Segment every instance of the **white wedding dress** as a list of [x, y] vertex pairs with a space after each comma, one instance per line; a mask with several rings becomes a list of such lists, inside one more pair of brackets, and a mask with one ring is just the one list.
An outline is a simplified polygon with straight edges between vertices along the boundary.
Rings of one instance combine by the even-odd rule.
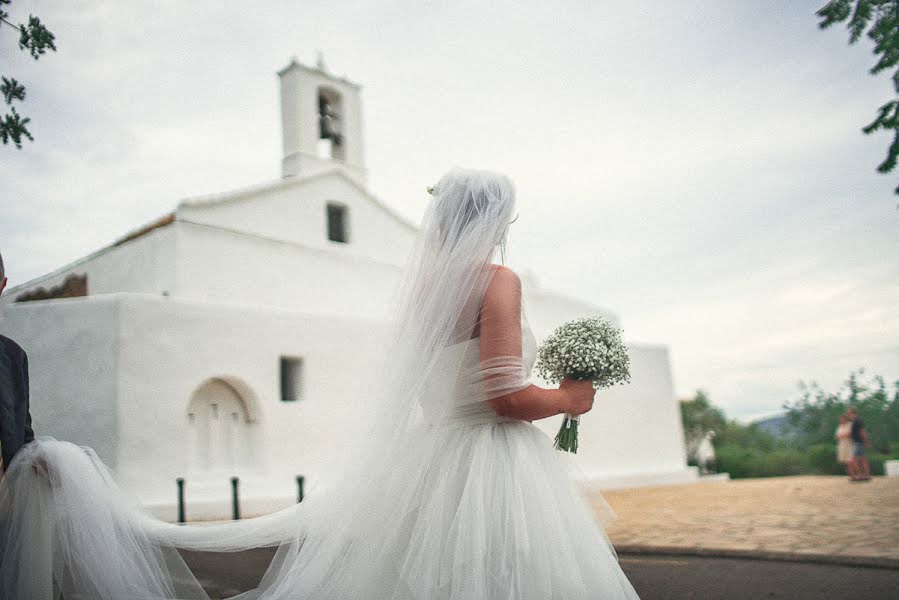
[[397, 325], [385, 351], [383, 388], [374, 401], [359, 405], [358, 431], [346, 441], [347, 455], [330, 470], [335, 476], [298, 505], [271, 515], [218, 526], [175, 526], [149, 518], [115, 483], [113, 475], [90, 449], [47, 439], [27, 445], [11, 464], [0, 490], [0, 598], [48, 600], [63, 596], [68, 600], [206, 600], [206, 594], [176, 549], [231, 551], [278, 545], [276, 555], [258, 587], [238, 596], [242, 600], [628, 600], [637, 599], [598, 520], [571, 476], [568, 457], [553, 449], [552, 441], [532, 423], [496, 415], [487, 400], [525, 388], [536, 353], [535, 339], [522, 316], [520, 355], [482, 359], [477, 324], [486, 291], [496, 271], [488, 262], [513, 217], [514, 193], [507, 178], [486, 172], [455, 170], [443, 178], [425, 220], [398, 309]]
[[[389, 573], [372, 598], [517, 599], [637, 598], [618, 564], [616, 556], [595, 515], [571, 479], [565, 456], [553, 449], [551, 440], [531, 422], [497, 416], [467, 376], [479, 370], [479, 338], [447, 347], [443, 364], [450, 365], [449, 378], [455, 372], [454, 363], [461, 362], [460, 377], [454, 381], [443, 380], [422, 397], [441, 405], [449, 401], [456, 405], [447, 416], [426, 424], [401, 464], [395, 465], [401, 487], [385, 486], [393, 497], [390, 503], [402, 509], [394, 514], [396, 535], [383, 542], [379, 564], [372, 565], [372, 573]], [[525, 323], [522, 338], [522, 359], [528, 373], [535, 360], [536, 348], [534, 337]]]

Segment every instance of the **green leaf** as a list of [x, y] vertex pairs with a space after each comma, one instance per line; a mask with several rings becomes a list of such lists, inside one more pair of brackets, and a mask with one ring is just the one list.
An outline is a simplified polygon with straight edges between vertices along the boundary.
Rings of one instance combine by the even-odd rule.
[[0, 121], [0, 140], [5, 145], [11, 140], [18, 149], [22, 149], [22, 139], [26, 138], [30, 141], [34, 140], [26, 126], [30, 122], [30, 118], [23, 118], [18, 114], [14, 108], [11, 108], [11, 113], [4, 116]]
[[20, 34], [19, 45], [20, 49], [28, 49], [33, 58], [36, 60], [48, 50], [56, 51], [56, 47], [54, 43], [55, 37], [40, 21], [38, 17], [30, 15], [28, 25], [20, 25]]
[[852, 12], [850, 0], [833, 0], [817, 11], [815, 14], [823, 19], [819, 24], [819, 28], [824, 29], [831, 26], [836, 23], [846, 20]]
[[856, 43], [866, 28], [871, 18], [873, 10], [872, 3], [868, 0], [858, 0], [855, 10], [850, 21], [847, 26], [850, 31], [850, 44]]
[[894, 139], [888, 150], [887, 158], [878, 166], [877, 170], [881, 173], [887, 173], [892, 171], [896, 166], [899, 159], [899, 128], [897, 128]]
[[[879, 57], [869, 72], [874, 75], [899, 66], [899, 0], [831, 0], [815, 13], [821, 19], [818, 24], [822, 30], [836, 23], [848, 20], [849, 44], [855, 44], [867, 28], [867, 37], [874, 42], [874, 54]], [[894, 100], [878, 108], [877, 118], [862, 129], [866, 135], [880, 130], [893, 131], [895, 136], [884, 160], [876, 169], [881, 173], [892, 172], [899, 160], [899, 100]], [[892, 76], [894, 90], [899, 94], [899, 69]], [[899, 195], [899, 187], [895, 190]]]
[[0, 83], [0, 92], [3, 96], [6, 104], [11, 105], [14, 100], [24, 101], [26, 94], [25, 88], [14, 79], [7, 79], [6, 77], [2, 77], [2, 83]]

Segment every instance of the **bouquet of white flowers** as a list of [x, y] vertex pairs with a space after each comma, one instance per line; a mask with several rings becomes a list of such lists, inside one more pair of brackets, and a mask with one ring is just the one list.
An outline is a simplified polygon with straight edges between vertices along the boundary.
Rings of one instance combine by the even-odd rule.
[[[621, 331], [603, 318], [582, 318], [564, 324], [554, 331], [543, 343], [538, 350], [536, 369], [539, 375], [549, 383], [559, 383], [565, 377], [582, 380], [592, 380], [595, 389], [630, 382], [629, 359], [626, 346], [622, 342]], [[566, 414], [559, 432], [555, 439], [555, 449], [576, 453], [578, 445], [577, 432], [579, 417]]]

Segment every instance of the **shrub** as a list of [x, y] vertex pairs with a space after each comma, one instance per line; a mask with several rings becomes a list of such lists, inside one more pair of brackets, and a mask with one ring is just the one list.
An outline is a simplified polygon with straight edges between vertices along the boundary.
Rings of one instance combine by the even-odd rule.
[[779, 476], [796, 475], [801, 473], [805, 462], [803, 453], [793, 449], [777, 449], [762, 455], [758, 463], [758, 468], [759, 476]]
[[809, 447], [805, 454], [805, 462], [808, 472], [819, 474], [845, 474], [845, 466], [838, 463], [836, 447], [834, 444], [816, 444]]
[[718, 472], [728, 472], [733, 479], [796, 475], [809, 472], [842, 474], [843, 470], [836, 462], [833, 448], [822, 444], [815, 452], [813, 456], [795, 449], [787, 448], [780, 448], [767, 452], [759, 449], [733, 444], [725, 444], [716, 450]]
[[899, 442], [893, 442], [890, 444], [890, 448], [889, 455], [890, 459], [899, 459]]
[[750, 448], [733, 444], [725, 444], [716, 449], [716, 469], [720, 472], [728, 472], [732, 478], [744, 478], [757, 476], [758, 452]]
[[884, 462], [891, 459], [889, 455], [870, 453], [867, 456], [870, 463], [871, 474], [879, 476], [885, 475], [885, 467]]

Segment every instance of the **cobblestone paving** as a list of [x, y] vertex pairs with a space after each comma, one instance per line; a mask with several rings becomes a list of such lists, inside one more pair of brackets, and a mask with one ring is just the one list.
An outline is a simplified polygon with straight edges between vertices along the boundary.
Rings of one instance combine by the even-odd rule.
[[792, 477], [706, 482], [684, 485], [609, 491], [602, 493], [619, 517], [608, 526], [608, 533], [615, 546], [697, 550], [717, 549], [899, 560], [899, 478], [878, 477], [864, 483], [850, 483], [844, 477], [801, 476]]

